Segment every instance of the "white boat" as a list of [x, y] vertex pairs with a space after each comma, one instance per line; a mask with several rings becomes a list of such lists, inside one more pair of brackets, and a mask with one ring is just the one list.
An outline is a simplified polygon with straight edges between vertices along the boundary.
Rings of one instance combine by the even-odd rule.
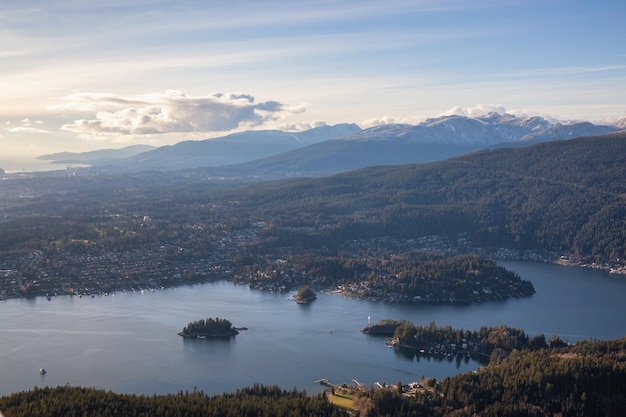
[[43, 375], [47, 373], [46, 372], [45, 368], [40, 368], [39, 372]]

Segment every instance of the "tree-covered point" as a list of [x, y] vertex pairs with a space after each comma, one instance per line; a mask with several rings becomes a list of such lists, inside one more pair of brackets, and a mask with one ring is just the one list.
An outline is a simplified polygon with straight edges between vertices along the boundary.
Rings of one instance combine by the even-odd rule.
[[240, 272], [236, 279], [261, 287], [270, 283], [288, 286], [303, 282], [310, 282], [318, 286], [341, 287], [343, 292], [353, 297], [401, 302], [430, 303], [468, 303], [532, 295], [535, 291], [531, 282], [522, 279], [516, 274], [497, 265], [493, 260], [473, 254], [446, 257], [436, 254], [417, 251], [409, 251], [390, 254], [369, 251], [365, 253], [339, 256], [317, 254], [309, 250], [305, 253], [291, 253], [285, 256], [283, 262], [277, 264], [260, 255], [248, 256], [240, 265]]
[[483, 326], [478, 330], [472, 331], [452, 328], [450, 325], [438, 326], [433, 321], [428, 325], [415, 325], [406, 321], [394, 321], [389, 319], [382, 322], [386, 327], [388, 332], [384, 335], [389, 336], [389, 331], [393, 331], [393, 342], [403, 348], [409, 348], [430, 355], [459, 355], [476, 356], [496, 362], [509, 355], [516, 350], [534, 350], [565, 347], [567, 343], [561, 340], [558, 336], [554, 335], [547, 341], [544, 334], [529, 336], [522, 329], [510, 327], [503, 325], [492, 327]]
[[396, 329], [403, 325], [413, 326], [411, 323], [403, 320], [384, 319], [376, 323], [370, 324], [361, 330], [363, 333], [381, 336], [385, 336], [390, 337], [395, 336]]
[[230, 321], [217, 317], [215, 318], [209, 318], [191, 322], [186, 326], [183, 329], [179, 334], [184, 337], [198, 338], [207, 337], [228, 337], [237, 335], [239, 332], [235, 329]]

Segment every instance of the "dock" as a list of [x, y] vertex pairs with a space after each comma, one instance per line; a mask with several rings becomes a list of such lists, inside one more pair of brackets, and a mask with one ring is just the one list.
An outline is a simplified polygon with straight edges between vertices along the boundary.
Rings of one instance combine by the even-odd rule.
[[[346, 384], [341, 384], [343, 385], [335, 384], [331, 383], [328, 379], [324, 378], [316, 380], [314, 382], [324, 386], [338, 388], [346, 388], [349, 386]], [[364, 385], [355, 379], [352, 379], [353, 385], [352, 387], [358, 389], [362, 391], [366, 389]]]

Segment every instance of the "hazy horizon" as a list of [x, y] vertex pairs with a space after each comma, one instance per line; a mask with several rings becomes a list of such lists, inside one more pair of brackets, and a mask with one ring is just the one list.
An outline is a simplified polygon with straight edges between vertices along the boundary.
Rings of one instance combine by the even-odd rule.
[[37, 172], [64, 170], [68, 167], [75, 166], [79, 166], [79, 164], [56, 164], [49, 161], [40, 160], [35, 157], [31, 158], [26, 157], [16, 158], [12, 158], [8, 159], [3, 157], [0, 160], [0, 169], [3, 169], [6, 173]]

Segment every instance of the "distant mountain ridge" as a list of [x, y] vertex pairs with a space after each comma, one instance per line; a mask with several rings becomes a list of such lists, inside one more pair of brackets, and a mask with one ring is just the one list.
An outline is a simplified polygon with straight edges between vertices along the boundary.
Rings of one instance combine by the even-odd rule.
[[286, 132], [278, 130], [272, 130], [250, 131], [233, 134], [218, 138], [199, 141], [184, 141], [171, 146], [164, 146], [149, 152], [134, 156], [128, 160], [138, 169], [176, 170], [210, 166], [218, 166], [236, 164], [267, 157], [297, 149], [316, 143], [355, 133], [361, 130], [356, 124], [339, 124], [339, 125], [319, 127], [300, 132]]
[[288, 132], [277, 130], [267, 130], [240, 132], [217, 138], [198, 141], [183, 141], [170, 146], [165, 146], [117, 159], [90, 160], [90, 164], [100, 169], [107, 169], [121, 172], [128, 171], [169, 171], [202, 168], [215, 175], [251, 177], [320, 176], [376, 165], [397, 165], [411, 163], [423, 163], [446, 159], [479, 150], [506, 147], [523, 147], [542, 142], [605, 134], [617, 131], [619, 127], [593, 124], [588, 122], [574, 123], [553, 123], [539, 116], [520, 117], [510, 114], [490, 113], [484, 116], [474, 118], [452, 115], [429, 119], [417, 125], [399, 124], [389, 124], [363, 129], [355, 124], [343, 124], [319, 127], [300, 132]]
[[371, 166], [434, 162], [481, 150], [508, 147], [524, 147], [541, 142], [611, 133], [617, 131], [616, 127], [588, 123], [554, 124], [540, 117], [518, 117], [508, 114], [492, 113], [478, 118], [470, 118], [462, 116], [446, 116], [427, 120], [417, 125], [391, 124], [364, 129], [353, 134], [315, 144], [285, 153], [239, 165], [210, 170], [213, 174], [266, 177], [305, 176], [323, 176]]
[[157, 147], [148, 145], [133, 145], [119, 149], [105, 149], [78, 153], [72, 152], [65, 152], [42, 155], [36, 158], [42, 160], [46, 160], [61, 164], [72, 163], [102, 163], [103, 160], [115, 160], [123, 158], [129, 158], [135, 155], [157, 149]]
[[540, 117], [519, 117], [509, 114], [491, 113], [485, 116], [475, 118], [453, 115], [429, 119], [417, 125], [385, 125], [367, 129], [344, 139], [349, 140], [359, 139], [376, 140], [387, 140], [395, 138], [408, 142], [424, 144], [479, 146], [485, 147], [510, 142], [534, 142], [604, 134], [620, 130], [614, 126], [596, 125], [588, 122], [565, 124], [558, 123], [553, 124]]

